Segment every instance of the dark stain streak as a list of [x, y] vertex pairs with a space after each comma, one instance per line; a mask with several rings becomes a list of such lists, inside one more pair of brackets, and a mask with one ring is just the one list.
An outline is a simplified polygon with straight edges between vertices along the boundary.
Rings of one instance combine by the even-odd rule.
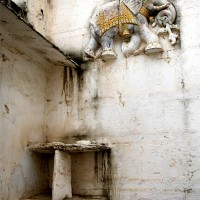
[[184, 191], [184, 193], [192, 193], [192, 188], [185, 188]]
[[44, 12], [42, 8], [40, 11], [43, 17], [44, 17]]
[[64, 65], [63, 74], [63, 86], [62, 93], [64, 96], [65, 101], [66, 105], [70, 105], [68, 104], [71, 103], [73, 99], [74, 95], [73, 96], [74, 84], [73, 82], [74, 80], [73, 70], [75, 70], [69, 67], [65, 66]]
[[82, 140], [87, 140], [88, 136], [89, 135], [84, 135], [78, 134], [74, 136], [71, 136], [75, 139], [77, 140], [75, 141]]
[[111, 151], [109, 150], [105, 151], [99, 152], [95, 152], [94, 157], [94, 163], [95, 161], [94, 169], [95, 175], [97, 182], [101, 182], [103, 184], [102, 191], [103, 197], [107, 199], [105, 200], [110, 200], [111, 198], [110, 194], [111, 186]]
[[93, 98], [93, 101], [98, 101], [99, 97], [97, 92]]
[[183, 78], [181, 82], [182, 88], [183, 89], [185, 89], [185, 84]]
[[7, 49], [11, 52], [11, 53], [21, 55], [21, 56], [25, 54], [19, 49], [14, 47], [11, 47]]
[[7, 24], [9, 22], [2, 20], [0, 21]]
[[63, 73], [63, 87], [62, 92], [65, 98], [65, 102], [67, 105], [67, 96], [66, 91], [67, 77], [67, 68], [68, 67], [64, 66]]
[[98, 152], [95, 152], [95, 165], [94, 169], [97, 181], [97, 183], [99, 179], [98, 172]]
[[7, 114], [9, 114], [9, 107], [5, 104], [4, 106]]
[[2, 54], [2, 59], [5, 63], [5, 61], [9, 61], [10, 59], [4, 54]]
[[103, 196], [108, 198], [106, 199], [109, 200], [110, 198], [111, 181], [111, 152], [109, 149], [108, 151], [102, 152], [101, 151], [102, 155], [102, 175], [104, 177], [102, 177], [104, 185], [103, 183]]
[[[54, 65], [57, 65], [61, 63], [54, 61], [53, 61], [45, 56], [44, 58], [50, 63]], [[65, 64], [61, 64], [61, 66], [65, 66]], [[37, 53], [38, 53], [38, 52], [37, 51]], [[45, 54], [46, 54], [46, 53], [45, 52]]]
[[43, 9], [40, 9], [40, 11], [38, 15], [38, 18], [39, 20], [43, 20], [44, 18], [44, 13]]
[[80, 69], [82, 68], [77, 68], [78, 84], [79, 91], [82, 91], [84, 80], [84, 70]]
[[122, 98], [122, 93], [121, 92], [117, 92], [118, 94], [120, 104], [124, 107], [125, 106], [125, 102]]
[[188, 108], [191, 100], [188, 98], [186, 98], [182, 100], [183, 104], [186, 109]]
[[45, 101], [50, 102], [53, 100], [48, 99]]
[[108, 167], [107, 165], [108, 171], [108, 176], [107, 180], [108, 190], [108, 200], [111, 199], [111, 192], [112, 182], [112, 178], [111, 174], [112, 170], [111, 155], [111, 149], [107, 151], [107, 163]]
[[189, 121], [190, 113], [189, 108], [191, 101], [191, 99], [185, 98], [180, 101], [183, 103], [184, 115], [184, 119], [183, 117], [184, 120], [185, 130], [188, 131], [190, 126], [190, 119]]

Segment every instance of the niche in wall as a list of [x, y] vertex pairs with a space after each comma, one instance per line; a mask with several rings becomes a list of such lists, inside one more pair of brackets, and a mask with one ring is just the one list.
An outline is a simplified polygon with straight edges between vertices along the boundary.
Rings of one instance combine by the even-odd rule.
[[88, 198], [98, 199], [102, 197], [102, 199], [109, 199], [110, 188], [111, 182], [111, 170], [110, 155], [110, 151], [105, 151], [107, 152], [94, 152], [78, 153], [72, 154], [72, 190], [73, 196], [76, 196]]

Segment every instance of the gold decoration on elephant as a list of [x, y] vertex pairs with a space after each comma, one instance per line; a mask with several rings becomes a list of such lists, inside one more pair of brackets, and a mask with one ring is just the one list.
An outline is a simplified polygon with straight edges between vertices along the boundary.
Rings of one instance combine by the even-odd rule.
[[111, 16], [111, 18], [106, 20], [106, 15], [105, 17], [104, 11], [101, 11], [98, 18], [97, 25], [101, 26], [100, 27], [100, 36], [101, 36], [108, 30], [116, 26], [118, 26], [120, 36], [126, 34], [124, 35], [130, 34], [127, 27], [127, 24], [134, 24], [138, 25], [138, 23], [135, 17], [130, 10], [126, 7], [124, 3], [121, 3], [120, 5], [119, 12], [115, 15], [117, 16]]
[[139, 12], [141, 14], [147, 18], [148, 20], [149, 16], [149, 11], [143, 6], [142, 6]]
[[[127, 6], [122, 2], [119, 6], [119, 10], [117, 14], [114, 16], [113, 17], [114, 13], [111, 15], [109, 19], [105, 19], [109, 16], [106, 16], [103, 9], [99, 14], [97, 22], [98, 23], [96, 24], [100, 26], [100, 37], [108, 30], [116, 26], [118, 26], [119, 34], [121, 36], [125, 36], [130, 35], [130, 33], [128, 29], [127, 24], [130, 24], [139, 25], [135, 16]], [[149, 16], [148, 10], [145, 8], [143, 6], [139, 12], [139, 13], [147, 17]]]

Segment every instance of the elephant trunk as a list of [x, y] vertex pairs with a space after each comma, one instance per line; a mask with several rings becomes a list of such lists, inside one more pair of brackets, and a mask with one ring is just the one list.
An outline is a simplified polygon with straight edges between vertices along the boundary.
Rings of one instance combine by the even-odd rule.
[[167, 4], [159, 6], [154, 6], [153, 5], [152, 10], [156, 11], [160, 11], [166, 9], [170, 4], [171, 3], [167, 3]]
[[164, 27], [162, 26], [166, 27], [167, 24], [173, 24], [175, 22], [176, 16], [176, 12], [175, 8], [171, 3], [166, 9], [162, 10], [158, 13], [156, 17], [157, 23], [159, 26]]

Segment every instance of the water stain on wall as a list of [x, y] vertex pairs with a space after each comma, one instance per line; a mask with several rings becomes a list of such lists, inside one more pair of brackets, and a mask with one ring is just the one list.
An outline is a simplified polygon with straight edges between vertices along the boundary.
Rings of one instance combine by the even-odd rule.
[[66, 105], [69, 106], [69, 105], [73, 99], [73, 94], [74, 88], [73, 81], [74, 77], [73, 73], [73, 69], [69, 67], [65, 66], [64, 65], [63, 74], [63, 84], [62, 93], [63, 93]]

